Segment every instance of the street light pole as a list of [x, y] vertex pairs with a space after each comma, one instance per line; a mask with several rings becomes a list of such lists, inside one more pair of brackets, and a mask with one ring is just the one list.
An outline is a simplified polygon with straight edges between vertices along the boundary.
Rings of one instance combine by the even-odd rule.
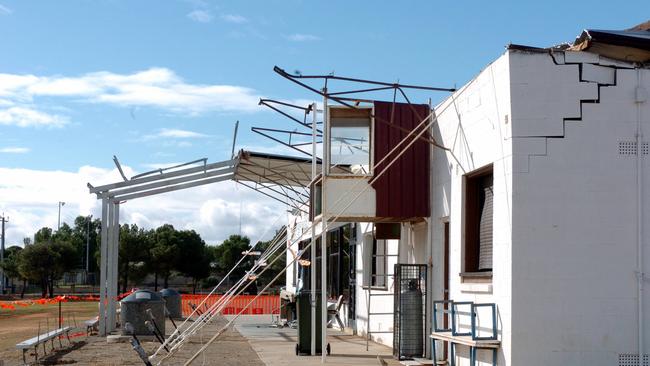
[[65, 202], [59, 201], [58, 204], [58, 222], [57, 231], [60, 230], [60, 221], [61, 211], [61, 207], [65, 205]]
[[86, 250], [86, 276], [88, 276], [89, 270], [89, 244], [90, 224], [93, 216], [91, 215], [88, 216], [87, 227], [87, 231]]

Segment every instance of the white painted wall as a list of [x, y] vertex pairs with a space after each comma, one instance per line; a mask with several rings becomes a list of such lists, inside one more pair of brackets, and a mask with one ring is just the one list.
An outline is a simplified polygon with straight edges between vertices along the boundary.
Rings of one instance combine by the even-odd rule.
[[[619, 353], [637, 353], [637, 285], [635, 273], [637, 260], [637, 195], [636, 156], [619, 156], [619, 141], [634, 141], [638, 116], [635, 101], [638, 73], [642, 73], [642, 85], [650, 91], [650, 72], [597, 66], [613, 63], [584, 52], [557, 55], [555, 64], [549, 55], [510, 52], [512, 98], [513, 158], [512, 303], [512, 365], [617, 365]], [[638, 105], [644, 130], [650, 132], [650, 102]], [[648, 185], [648, 155], [642, 157], [644, 185]], [[644, 189], [642, 200], [644, 215], [648, 210], [648, 190]], [[580, 114], [580, 99], [599, 99], [599, 103], [583, 104]], [[650, 313], [650, 296], [646, 295], [644, 310]], [[646, 264], [650, 257], [649, 248], [644, 246]], [[582, 117], [579, 121], [563, 121], [568, 117]], [[650, 337], [646, 336], [646, 354], [650, 349]], [[650, 233], [646, 228], [643, 237], [646, 244]], [[643, 328], [650, 331], [646, 315]], [[599, 87], [598, 83], [617, 85]], [[580, 67], [585, 81], [580, 81]]]
[[[356, 285], [356, 313], [357, 331], [359, 335], [366, 337], [368, 329], [368, 288], [364, 286], [364, 272], [371, 271], [371, 264], [367, 255], [366, 246], [372, 244], [372, 231], [373, 225], [370, 223], [361, 223], [357, 225], [357, 239], [359, 243], [357, 247], [356, 270], [357, 270]], [[394, 296], [389, 296], [379, 295], [371, 297], [370, 304], [370, 312], [392, 312], [394, 307]], [[372, 315], [370, 319], [371, 322], [370, 331], [393, 331], [393, 315]], [[392, 333], [378, 333], [370, 335], [372, 340], [392, 347], [393, 338]], [[386, 290], [374, 289], [371, 290], [373, 294], [393, 294], [394, 286], [394, 277], [387, 277], [386, 286]], [[386, 249], [388, 254], [398, 254], [400, 240], [386, 240]], [[393, 267], [397, 261], [397, 257], [387, 257], [387, 273], [394, 273]]]
[[338, 216], [359, 218], [361, 220], [376, 216], [376, 191], [368, 182], [370, 178], [364, 177], [343, 177], [327, 176], [323, 183], [323, 188], [325, 200], [323, 203], [323, 211], [327, 216], [332, 217]]
[[[437, 107], [438, 122], [434, 127], [434, 137], [453, 151], [455, 156], [438, 149], [433, 152], [432, 217], [433, 297], [442, 299], [443, 220], [450, 219], [451, 298], [457, 301], [494, 302], [498, 305], [500, 349], [499, 365], [616, 365], [620, 353], [637, 353], [637, 281], [636, 277], [639, 209], [643, 226], [648, 221], [648, 155], [641, 155], [642, 194], [637, 196], [637, 155], [619, 155], [619, 142], [634, 142], [639, 122], [643, 132], [650, 130], [650, 102], [634, 103], [638, 87], [650, 92], [650, 70], [631, 70], [631, 65], [609, 60], [584, 52], [546, 54], [510, 50], [500, 57], [463, 88]], [[471, 286], [461, 281], [463, 242], [463, 173], [494, 163], [494, 268], [491, 286], [481, 285]], [[650, 351], [650, 294], [643, 297], [645, 352]], [[645, 263], [650, 263], [649, 230], [645, 226], [641, 231]], [[467, 364], [466, 350], [460, 347], [459, 365]]]
[[[508, 52], [489, 65], [474, 79], [434, 109], [439, 120], [433, 127], [433, 135], [440, 144], [453, 150], [453, 155], [440, 149], [434, 149], [432, 173], [432, 215], [430, 219], [432, 242], [432, 299], [443, 300], [443, 259], [444, 237], [443, 222], [448, 217], [450, 224], [450, 298], [455, 301], [493, 302], [497, 304], [499, 317], [498, 332], [502, 345], [498, 358], [498, 365], [510, 365], [511, 343], [510, 339], [511, 287], [512, 212], [511, 203], [512, 181], [511, 147], [509, 56]], [[493, 163], [494, 183], [494, 212], [493, 221], [494, 233], [493, 276], [491, 284], [469, 285], [461, 282], [463, 241], [463, 174]], [[467, 347], [458, 346], [459, 357], [457, 365], [467, 364]], [[479, 360], [487, 360], [487, 355], [479, 351]]]

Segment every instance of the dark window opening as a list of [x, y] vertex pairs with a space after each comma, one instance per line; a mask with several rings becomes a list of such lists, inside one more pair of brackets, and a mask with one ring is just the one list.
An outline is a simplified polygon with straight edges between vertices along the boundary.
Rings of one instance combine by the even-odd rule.
[[493, 265], [493, 172], [492, 165], [466, 175], [465, 188], [465, 221], [464, 272], [491, 272]]
[[310, 185], [310, 221], [313, 222], [315, 217], [321, 215], [322, 211], [322, 180], [318, 179], [321, 176], [319, 175], [315, 181], [317, 183]]
[[[349, 266], [351, 265], [350, 256], [351, 234], [351, 225], [347, 225], [327, 232], [327, 267], [326, 271], [327, 289], [329, 299], [336, 299], [342, 294], [346, 301], [350, 294]], [[299, 276], [301, 280], [302, 289], [309, 290], [311, 286], [310, 277], [312, 264], [310, 261], [312, 248], [308, 248], [301, 254], [302, 265], [300, 265]], [[321, 241], [319, 236], [315, 242], [316, 258], [315, 268], [316, 278], [316, 289], [320, 292], [321, 286]], [[302, 241], [299, 247], [301, 250], [308, 245], [310, 241]]]
[[364, 271], [364, 287], [377, 287], [382, 288], [386, 287], [387, 267], [387, 250], [386, 241], [382, 239], [377, 239], [370, 235], [366, 235], [364, 241], [364, 253], [367, 265], [365, 267], [370, 269], [370, 271]]

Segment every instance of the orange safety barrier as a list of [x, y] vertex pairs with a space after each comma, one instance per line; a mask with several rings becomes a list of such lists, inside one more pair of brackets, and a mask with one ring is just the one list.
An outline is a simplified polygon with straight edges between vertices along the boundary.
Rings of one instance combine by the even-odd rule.
[[[230, 302], [224, 307], [221, 313], [223, 315], [233, 315], [237, 314], [249, 304], [254, 299], [253, 303], [241, 314], [265, 315], [272, 314], [279, 314], [280, 300], [279, 295], [262, 295], [255, 299], [255, 295], [239, 295], [231, 298]], [[182, 310], [183, 316], [189, 316], [193, 311], [190, 303], [197, 306], [209, 295], [202, 295], [182, 294]], [[198, 309], [203, 313], [218, 301], [224, 295], [210, 295], [207, 299], [204, 305]]]
[[8, 310], [12, 311], [16, 309], [16, 306], [25, 307], [36, 305], [40, 305], [57, 304], [61, 302], [82, 301], [99, 301], [98, 297], [92, 295], [82, 296], [66, 295], [61, 296], [57, 296], [53, 298], [44, 298], [29, 300], [1, 301], [0, 302], [0, 309]]

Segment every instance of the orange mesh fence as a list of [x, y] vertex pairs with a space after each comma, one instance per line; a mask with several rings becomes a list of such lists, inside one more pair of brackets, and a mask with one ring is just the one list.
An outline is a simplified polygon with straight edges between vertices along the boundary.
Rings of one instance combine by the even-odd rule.
[[16, 310], [16, 307], [26, 307], [34, 305], [41, 305], [56, 304], [62, 302], [93, 301], [99, 301], [99, 297], [92, 295], [81, 296], [67, 295], [58, 296], [51, 298], [44, 298], [29, 300], [3, 301], [0, 302], [0, 309], [12, 311], [12, 310]]
[[[279, 296], [275, 295], [260, 295], [242, 314], [260, 315], [271, 314], [279, 314], [280, 300]], [[233, 315], [237, 314], [249, 304], [257, 295], [239, 295], [231, 298], [230, 302], [225, 306], [221, 312], [222, 315]], [[198, 306], [208, 295], [200, 295], [182, 294], [182, 308], [183, 316], [189, 316], [193, 311], [191, 304]], [[207, 299], [204, 305], [198, 309], [203, 313], [218, 301], [224, 295], [210, 295]]]

